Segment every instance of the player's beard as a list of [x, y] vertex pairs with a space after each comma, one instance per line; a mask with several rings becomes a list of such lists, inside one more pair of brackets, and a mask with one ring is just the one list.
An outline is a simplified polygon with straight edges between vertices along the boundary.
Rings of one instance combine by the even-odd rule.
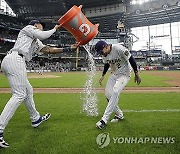
[[105, 58], [109, 53], [110, 55], [111, 49], [112, 48], [108, 49], [106, 49], [106, 50], [102, 52], [104, 53], [102, 53]]
[[108, 54], [109, 53], [103, 53], [103, 55], [105, 58]]

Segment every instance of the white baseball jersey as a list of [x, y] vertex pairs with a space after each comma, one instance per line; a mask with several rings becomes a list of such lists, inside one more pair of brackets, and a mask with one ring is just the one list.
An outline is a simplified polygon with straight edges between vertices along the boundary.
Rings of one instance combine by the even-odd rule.
[[114, 111], [116, 115], [116, 116], [120, 117], [123, 116], [123, 112], [121, 110], [118, 105], [119, 97], [121, 92], [127, 84], [130, 79], [131, 69], [130, 62], [129, 64], [129, 59], [131, 56], [131, 55], [127, 48], [119, 44], [112, 44], [112, 48], [110, 53], [105, 57], [103, 57], [104, 63], [106, 63], [110, 64], [111, 69], [112, 73], [108, 79], [105, 90], [106, 97], [108, 101], [108, 104], [106, 108], [103, 116], [102, 119], [106, 124], [110, 116]]
[[44, 46], [40, 40], [42, 40], [50, 37], [56, 30], [57, 29], [53, 29], [48, 31], [42, 31], [35, 27], [36, 26], [29, 25], [25, 27], [20, 31], [20, 32], [18, 36], [14, 46], [11, 50], [12, 51], [18, 52], [20, 54], [24, 55], [26, 61], [30, 61], [32, 58], [33, 53], [36, 52], [40, 54], [40, 52], [39, 52]]
[[110, 65], [112, 73], [116, 75], [123, 74], [129, 76], [131, 71], [131, 67], [129, 62], [128, 59], [129, 59], [131, 55], [127, 48], [126, 48], [123, 46], [119, 44], [112, 44], [112, 49], [110, 53], [111, 54], [109, 54], [105, 57], [103, 57], [104, 64], [105, 63], [111, 64]]
[[[28, 80], [27, 75], [25, 60], [30, 61], [34, 52], [39, 53], [39, 52], [44, 46], [40, 40], [46, 39], [47, 38], [51, 36], [56, 30], [57, 29], [53, 29], [48, 31], [42, 31], [31, 25], [27, 25], [29, 26], [24, 27], [20, 32], [14, 46], [8, 53], [3, 60], [1, 66], [3, 73], [7, 76], [10, 86], [11, 86], [12, 96], [8, 102], [7, 103], [0, 116], [0, 132], [1, 134], [4, 130], [10, 119], [11, 119], [19, 105], [23, 102], [29, 112], [30, 116], [32, 122], [37, 121], [40, 117], [40, 113], [36, 110], [33, 98], [33, 89]], [[19, 54], [23, 54], [22, 58]]]

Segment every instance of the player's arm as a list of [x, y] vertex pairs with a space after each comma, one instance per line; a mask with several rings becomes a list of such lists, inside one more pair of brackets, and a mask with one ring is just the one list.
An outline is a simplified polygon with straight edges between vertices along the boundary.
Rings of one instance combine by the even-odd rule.
[[43, 40], [49, 38], [56, 30], [60, 28], [60, 25], [56, 25], [53, 29], [47, 31], [43, 31], [35, 27], [32, 29], [31, 28], [31, 32], [34, 37], [40, 39], [38, 40]]
[[133, 69], [135, 74], [135, 78], [134, 79], [135, 83], [140, 84], [141, 83], [141, 79], [139, 75], [136, 62], [132, 55], [131, 55], [129, 59], [129, 61]]
[[122, 51], [125, 59], [128, 60], [129, 60], [130, 63], [133, 69], [135, 74], [135, 78], [134, 79], [135, 83], [140, 84], [141, 83], [141, 79], [138, 72], [137, 65], [135, 60], [128, 49], [125, 47], [121, 45], [118, 46], [120, 52], [121, 51]]
[[102, 85], [102, 80], [103, 82], [104, 77], [108, 70], [110, 66], [107, 62], [106, 64], [105, 62], [103, 72], [101, 78], [99, 80], [99, 84]]
[[70, 47], [60, 48], [55, 47], [45, 46], [39, 51], [46, 54], [55, 54], [65, 52], [69, 52], [75, 50], [77, 48], [77, 44], [73, 44], [75, 45], [71, 45]]
[[108, 70], [110, 66], [107, 62], [106, 64], [105, 62], [103, 71], [102, 76], [104, 77]]

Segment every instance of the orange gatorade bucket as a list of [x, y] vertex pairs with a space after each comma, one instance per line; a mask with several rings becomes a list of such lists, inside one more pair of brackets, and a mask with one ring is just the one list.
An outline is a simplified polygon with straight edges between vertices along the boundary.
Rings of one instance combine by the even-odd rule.
[[98, 33], [98, 24], [93, 25], [85, 16], [81, 11], [81, 6], [78, 7], [74, 5], [71, 9], [58, 20], [58, 23], [72, 34], [76, 40], [79, 46], [80, 45], [84, 45], [86, 44], [95, 37]]

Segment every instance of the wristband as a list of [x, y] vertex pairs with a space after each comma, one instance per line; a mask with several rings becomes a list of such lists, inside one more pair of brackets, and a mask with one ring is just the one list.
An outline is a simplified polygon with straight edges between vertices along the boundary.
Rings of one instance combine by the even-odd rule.
[[63, 47], [63, 52], [68, 52], [72, 51], [71, 47], [65, 47], [64, 49]]

